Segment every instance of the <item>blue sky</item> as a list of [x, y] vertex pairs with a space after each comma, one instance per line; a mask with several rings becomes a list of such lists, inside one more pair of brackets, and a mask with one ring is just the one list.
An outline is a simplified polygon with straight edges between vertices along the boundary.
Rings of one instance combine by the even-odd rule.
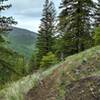
[[[9, 0], [8, 2], [12, 4], [12, 8], [11, 8], [8, 10], [2, 13], [5, 14], [7, 16], [13, 16], [16, 21], [18, 21], [18, 25], [17, 23], [16, 27], [19, 27], [23, 28], [36, 32], [38, 31], [38, 26], [39, 28], [41, 16], [44, 2], [46, 0]], [[55, 4], [56, 9], [57, 11], [60, 4], [61, 0], [52, 0]]]

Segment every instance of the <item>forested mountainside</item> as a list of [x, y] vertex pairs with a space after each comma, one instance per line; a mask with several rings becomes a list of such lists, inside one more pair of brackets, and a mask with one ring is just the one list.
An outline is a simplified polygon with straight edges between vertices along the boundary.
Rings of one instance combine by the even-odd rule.
[[100, 100], [100, 0], [45, 0], [42, 2], [38, 0], [24, 0], [24, 4], [22, 0], [0, 0], [0, 100]]
[[33, 51], [34, 53], [36, 41], [37, 35], [37, 33], [24, 29], [13, 27], [13, 30], [8, 33], [9, 47], [20, 54], [25, 56], [25, 58], [29, 58], [27, 59], [31, 58]]
[[100, 46], [99, 46], [92, 48], [81, 53], [71, 56], [67, 57], [65, 61], [50, 68], [43, 72], [38, 72], [32, 75], [30, 75], [21, 79], [17, 82], [15, 82], [11, 84], [6, 88], [0, 91], [0, 100], [74, 100], [72, 99], [77, 100], [99, 100], [100, 92], [99, 93], [100, 85], [99, 83], [100, 79]]

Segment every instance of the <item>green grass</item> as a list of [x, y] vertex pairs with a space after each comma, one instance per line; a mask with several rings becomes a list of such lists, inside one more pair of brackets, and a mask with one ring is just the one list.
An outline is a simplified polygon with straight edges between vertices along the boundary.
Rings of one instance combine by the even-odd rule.
[[[55, 69], [59, 69], [60, 75], [63, 71], [65, 76], [66, 74], [66, 80], [67, 84], [72, 83], [70, 82], [75, 81], [85, 77], [97, 75], [100, 76], [100, 46], [97, 46], [79, 54], [75, 54], [75, 55], [68, 57], [67, 57], [65, 61], [60, 63], [60, 64], [55, 65], [55, 66], [50, 68], [43, 72], [42, 71], [40, 72], [34, 73], [36, 74], [30, 75], [28, 76], [23, 78], [17, 82], [15, 82], [11, 84], [6, 88], [0, 91], [0, 100], [24, 100], [25, 93], [26, 95], [28, 91], [33, 88], [37, 86], [40, 81], [46, 77], [51, 75], [54, 71]], [[92, 71], [88, 72], [87, 69], [83, 69], [86, 68], [87, 68], [88, 65], [91, 70], [91, 66], [93, 65], [93, 69], [95, 66], [95, 71]], [[76, 68], [82, 68], [78, 74], [75, 73], [77, 72], [74, 72], [78, 69]], [[83, 62], [86, 61], [86, 62], [84, 65]], [[96, 58], [96, 62], [95, 60]], [[64, 67], [61, 67], [62, 66]]]
[[25, 100], [23, 99], [24, 97], [24, 96], [30, 89], [35, 87], [35, 85], [36, 87], [38, 83], [44, 78], [50, 75], [51, 73], [52, 75], [53, 70], [57, 68], [59, 66], [57, 65], [53, 67], [47, 70], [48, 71], [40, 72], [36, 73], [32, 75], [28, 75], [28, 76], [23, 78], [17, 82], [11, 83], [13, 84], [8, 84], [8, 87], [7, 85], [8, 88], [6, 88], [0, 91], [0, 100]]

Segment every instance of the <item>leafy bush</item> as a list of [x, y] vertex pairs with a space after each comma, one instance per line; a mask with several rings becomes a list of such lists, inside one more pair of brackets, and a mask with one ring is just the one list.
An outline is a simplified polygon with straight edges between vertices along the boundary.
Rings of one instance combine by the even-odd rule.
[[33, 53], [33, 54], [30, 60], [27, 68], [28, 68], [28, 72], [31, 73], [38, 70], [39, 68], [39, 63], [37, 54], [37, 50], [36, 49]]
[[47, 54], [45, 57], [44, 55], [40, 63], [40, 67], [44, 69], [45, 69], [51, 66], [52, 65], [56, 64], [58, 61], [56, 56], [54, 56], [56, 55], [51, 52], [47, 53]]
[[97, 27], [95, 31], [94, 38], [95, 42], [95, 45], [100, 45], [100, 27]]
[[10, 49], [5, 48], [0, 46], [0, 89], [2, 89], [2, 85], [3, 86], [7, 83], [17, 80], [22, 77], [26, 74], [25, 69], [25, 64], [24, 57], [15, 52]]

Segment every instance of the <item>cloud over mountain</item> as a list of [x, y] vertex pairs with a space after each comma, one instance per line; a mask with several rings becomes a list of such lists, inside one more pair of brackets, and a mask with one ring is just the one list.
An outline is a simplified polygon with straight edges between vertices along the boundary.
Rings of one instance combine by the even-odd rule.
[[[40, 21], [42, 13], [43, 5], [45, 1], [46, 0], [7, 0], [9, 1], [6, 3], [11, 3], [12, 4], [12, 8], [11, 8], [7, 11], [2, 13], [8, 16], [13, 16], [18, 22], [18, 23], [17, 27], [26, 28], [33, 31], [37, 32], [39, 24], [40, 24]], [[60, 0], [52, 0], [55, 1], [55, 4], [56, 7], [57, 9], [60, 2]]]

